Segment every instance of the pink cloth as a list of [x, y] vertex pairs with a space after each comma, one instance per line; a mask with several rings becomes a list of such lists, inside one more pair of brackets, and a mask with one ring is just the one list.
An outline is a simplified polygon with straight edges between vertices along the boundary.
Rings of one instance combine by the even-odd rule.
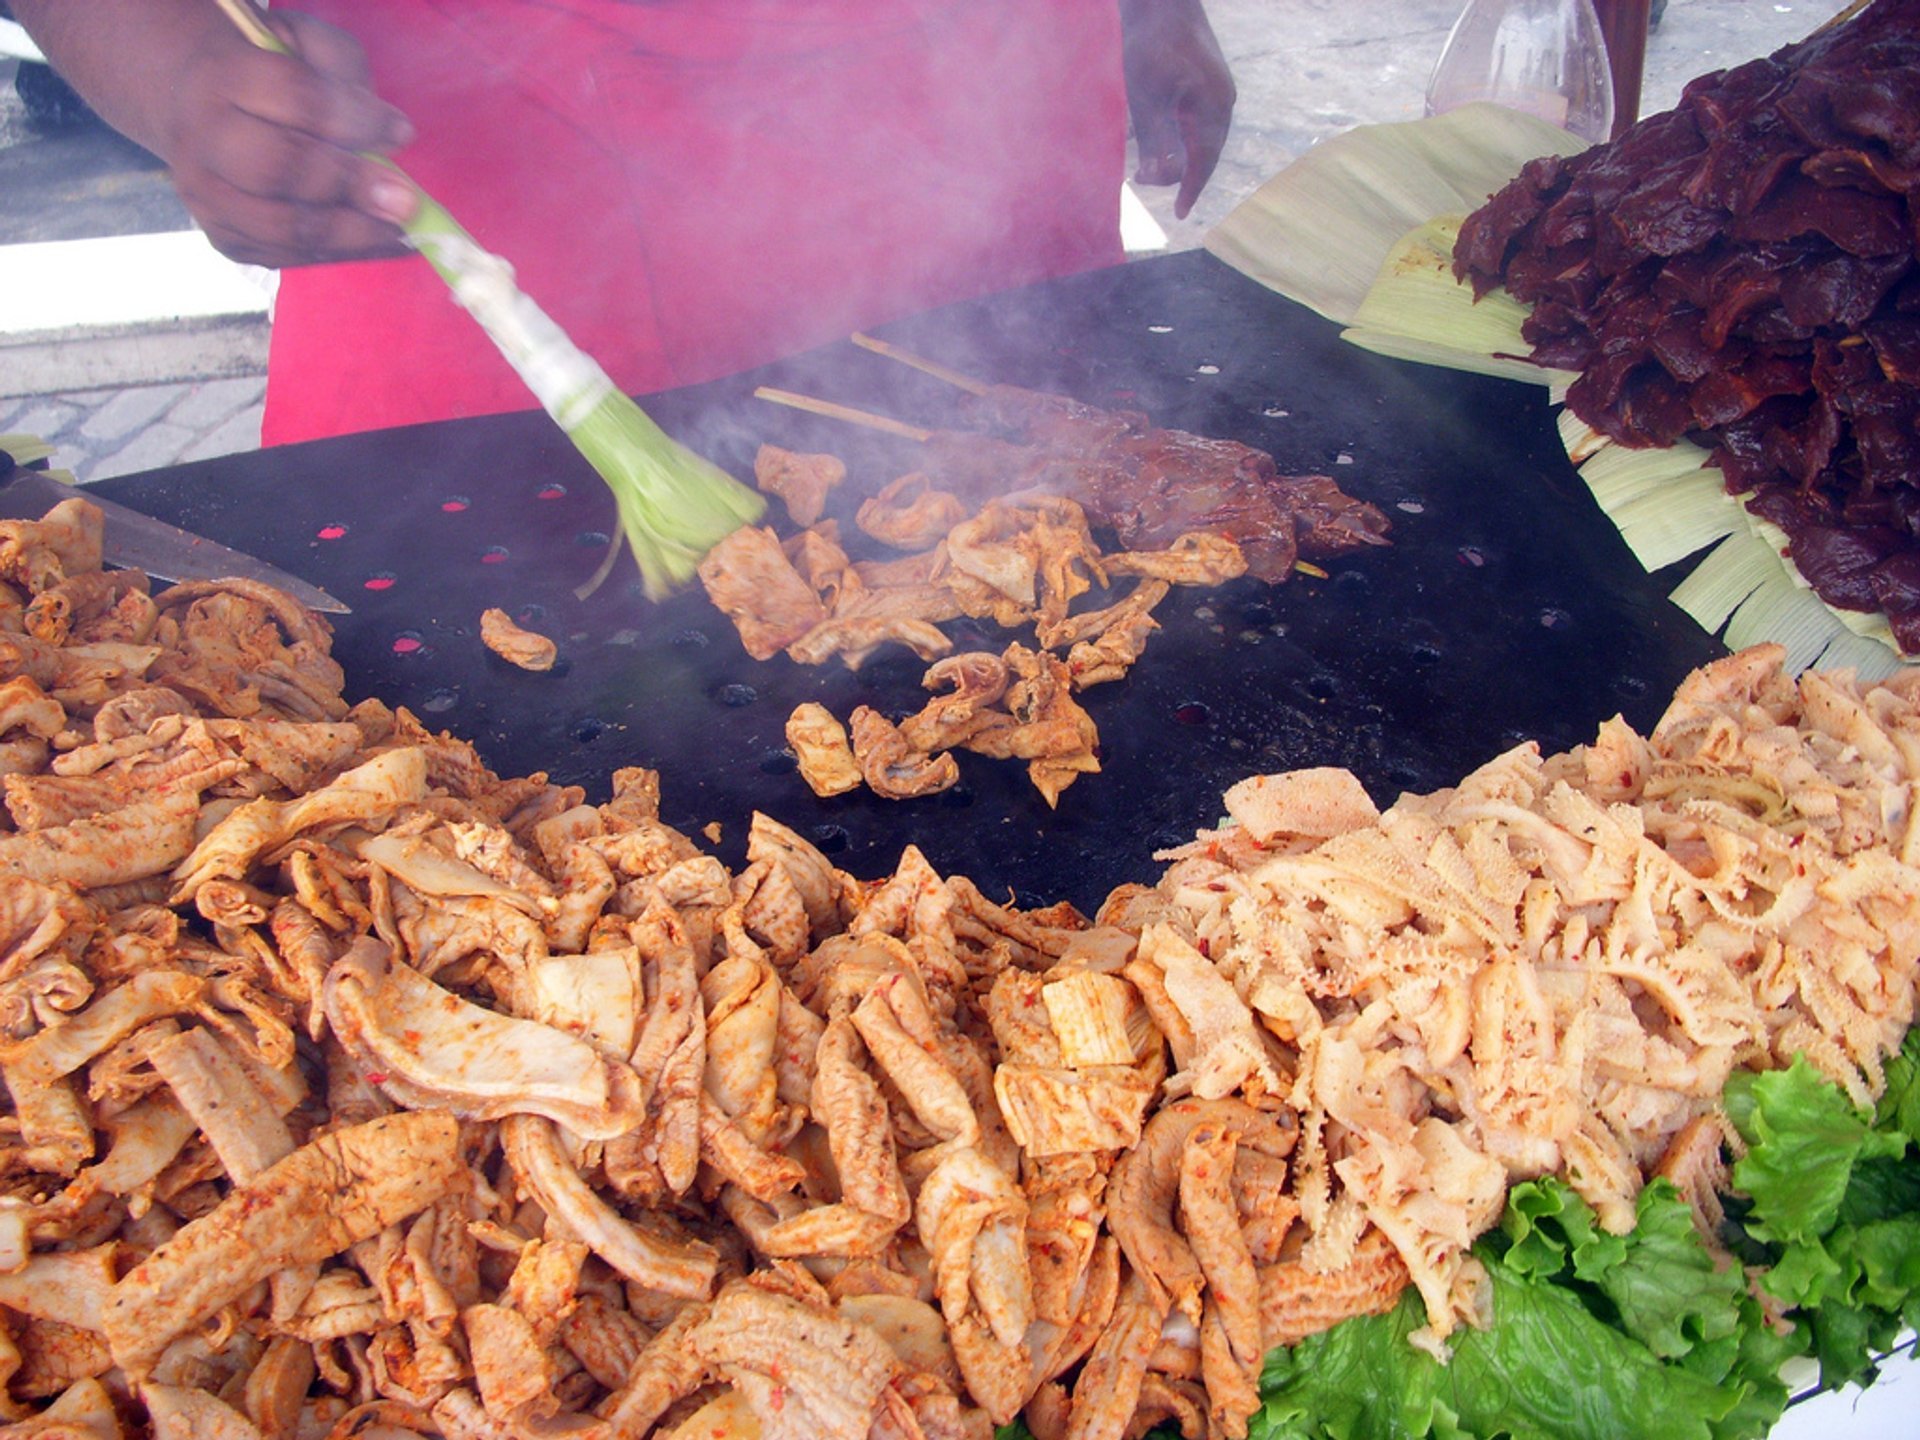
[[[716, 378], [927, 307], [1120, 261], [1118, 217], [1126, 128], [1117, 4], [1108, 0], [299, 0], [301, 7], [355, 34], [368, 51], [376, 88], [410, 116], [420, 139], [397, 160], [488, 247], [514, 264], [522, 287], [632, 394]], [[272, 444], [372, 428], [531, 407], [531, 395], [422, 259], [288, 269], [276, 303], [263, 440]]]

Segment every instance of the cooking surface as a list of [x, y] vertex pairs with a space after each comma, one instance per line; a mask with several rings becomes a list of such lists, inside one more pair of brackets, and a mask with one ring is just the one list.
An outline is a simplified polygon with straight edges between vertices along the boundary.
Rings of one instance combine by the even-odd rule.
[[[1151, 853], [1217, 820], [1222, 790], [1245, 775], [1316, 764], [1350, 767], [1379, 801], [1443, 786], [1524, 738], [1556, 751], [1585, 741], [1614, 713], [1650, 727], [1681, 677], [1720, 650], [1639, 567], [1565, 461], [1540, 389], [1383, 360], [1341, 342], [1334, 327], [1196, 251], [987, 298], [879, 329], [885, 339], [977, 376], [1148, 412], [1154, 422], [1269, 449], [1283, 472], [1324, 472], [1392, 517], [1394, 545], [1331, 563], [1329, 577], [1175, 591], [1156, 613], [1163, 625], [1128, 679], [1081, 696], [1100, 731], [1103, 773], [1081, 778], [1050, 813], [1020, 765], [960, 753], [961, 785], [919, 802], [811, 795], [785, 749], [784, 720], [799, 702], [816, 699], [843, 720], [863, 702], [896, 717], [920, 708], [923, 663], [904, 650], [882, 650], [859, 671], [750, 660], [731, 626], [697, 589], [656, 607], [643, 600], [629, 559], [584, 603], [571, 592], [598, 564], [614, 511], [605, 487], [546, 417], [535, 412], [387, 431], [229, 457], [102, 483], [100, 491], [293, 570], [355, 607], [333, 623], [351, 697], [375, 695], [472, 741], [503, 776], [541, 771], [603, 799], [613, 769], [640, 764], [663, 772], [663, 818], [692, 835], [719, 821], [721, 858], [737, 866], [755, 808], [793, 826], [862, 878], [889, 874], [903, 845], [917, 844], [940, 872], [969, 874], [989, 895], [1094, 908], [1114, 885], [1158, 875]], [[846, 343], [720, 382], [649, 398], [646, 408], [677, 436], [745, 479], [760, 442], [843, 455], [851, 474], [829, 505], [853, 551], [857, 500], [913, 466], [915, 445], [753, 399], [755, 384], [773, 384], [933, 426], [956, 422], [955, 392], [941, 382]], [[523, 673], [483, 650], [477, 621], [493, 605], [559, 641], [561, 662], [548, 674]], [[1001, 648], [1032, 635], [964, 621], [949, 627], [958, 649]], [[776, 500], [769, 522], [793, 530]]]

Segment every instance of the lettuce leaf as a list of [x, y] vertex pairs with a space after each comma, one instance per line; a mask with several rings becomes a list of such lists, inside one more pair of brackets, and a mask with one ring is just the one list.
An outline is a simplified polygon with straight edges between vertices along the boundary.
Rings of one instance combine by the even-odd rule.
[[1645, 1188], [1638, 1199], [1635, 1229], [1621, 1237], [1602, 1231], [1591, 1208], [1563, 1182], [1551, 1178], [1518, 1185], [1511, 1191], [1500, 1229], [1509, 1244], [1502, 1258], [1508, 1267], [1534, 1278], [1559, 1281], [1573, 1289], [1596, 1317], [1612, 1323], [1664, 1359], [1680, 1358], [1710, 1345], [1722, 1355], [1719, 1361], [1693, 1365], [1698, 1373], [1726, 1373], [1735, 1352], [1730, 1342], [1739, 1324], [1739, 1305], [1746, 1292], [1743, 1276], [1735, 1268], [1718, 1266], [1695, 1232], [1690, 1210], [1672, 1183], [1659, 1179]]
[[1572, 1289], [1507, 1266], [1489, 1250], [1479, 1252], [1492, 1281], [1491, 1326], [1457, 1333], [1446, 1366], [1408, 1344], [1408, 1336], [1425, 1322], [1424, 1307], [1413, 1289], [1386, 1315], [1355, 1319], [1268, 1356], [1262, 1384], [1264, 1403], [1252, 1422], [1249, 1440], [1449, 1440], [1502, 1436], [1517, 1440], [1613, 1440], [1628, 1434], [1652, 1440], [1713, 1440], [1744, 1394], [1661, 1359], [1640, 1343], [1595, 1316]]
[[[1249, 1440], [1615, 1440], [1758, 1440], [1778, 1421], [1790, 1396], [1779, 1372], [1791, 1357], [1814, 1355], [1827, 1386], [1873, 1379], [1875, 1358], [1920, 1320], [1920, 1033], [1912, 1031], [1888, 1064], [1886, 1090], [1872, 1114], [1863, 1111], [1801, 1058], [1785, 1070], [1736, 1076], [1724, 1099], [1746, 1150], [1734, 1168], [1726, 1241], [1759, 1265], [1766, 1289], [1794, 1305], [1785, 1328], [1770, 1324], [1739, 1265], [1721, 1264], [1698, 1236], [1684, 1198], [1664, 1179], [1644, 1187], [1630, 1233], [1611, 1236], [1576, 1192], [1554, 1177], [1513, 1186], [1500, 1224], [1473, 1249], [1491, 1280], [1492, 1324], [1456, 1333], [1446, 1365], [1409, 1343], [1425, 1322], [1424, 1306], [1411, 1287], [1385, 1315], [1357, 1318], [1267, 1356]], [[1007, 1427], [1000, 1440], [1029, 1440], [1023, 1430]]]
[[1811, 1334], [1823, 1385], [1831, 1387], [1873, 1379], [1876, 1359], [1920, 1313], [1920, 1159], [1914, 1152], [1916, 1129], [1920, 1129], [1920, 1036], [1910, 1030], [1901, 1050], [1888, 1061], [1886, 1087], [1873, 1113], [1861, 1110], [1801, 1057], [1785, 1070], [1735, 1076], [1727, 1088], [1727, 1110], [1749, 1149], [1732, 1170], [1733, 1185], [1751, 1201], [1738, 1218], [1746, 1238], [1760, 1242], [1768, 1265], [1761, 1282], [1770, 1293], [1789, 1304]]
[[1910, 1029], [1900, 1050], [1889, 1058], [1884, 1068], [1885, 1086], [1876, 1110], [1876, 1124], [1879, 1129], [1904, 1134], [1910, 1142], [1920, 1143], [1920, 1031]]
[[1761, 1073], [1737, 1072], [1726, 1086], [1726, 1109], [1749, 1148], [1732, 1170], [1733, 1185], [1753, 1202], [1744, 1225], [1750, 1237], [1788, 1247], [1781, 1263], [1791, 1271], [1772, 1292], [1795, 1304], [1816, 1303], [1822, 1293], [1803, 1278], [1831, 1273], [1831, 1268], [1794, 1255], [1794, 1247], [1813, 1247], [1836, 1223], [1856, 1164], [1865, 1159], [1901, 1157], [1909, 1138], [1896, 1130], [1876, 1130], [1873, 1116], [1856, 1108], [1840, 1089], [1828, 1081], [1801, 1055], [1788, 1068]]
[[[1736, 1266], [1718, 1266], [1696, 1232], [1689, 1207], [1671, 1182], [1660, 1180], [1644, 1188], [1638, 1202], [1636, 1228], [1628, 1234], [1621, 1264], [1594, 1279], [1598, 1288], [1614, 1305], [1621, 1328], [1663, 1358], [1678, 1358], [1733, 1337], [1742, 1322], [1741, 1306], [1747, 1297], [1745, 1278]], [[1729, 1350], [1723, 1375], [1735, 1356]]]
[[1579, 1440], [1622, 1435], [1757, 1440], [1778, 1420], [1789, 1397], [1779, 1371], [1793, 1356], [1815, 1355], [1826, 1385], [1873, 1379], [1875, 1358], [1920, 1317], [1920, 1158], [1913, 1147], [1920, 1124], [1920, 1031], [1888, 1062], [1886, 1090], [1872, 1115], [1860, 1110], [1802, 1058], [1780, 1071], [1736, 1076], [1724, 1099], [1746, 1150], [1734, 1168], [1729, 1241], [1763, 1267], [1762, 1285], [1794, 1308], [1784, 1329], [1769, 1324], [1740, 1267], [1719, 1264], [1697, 1234], [1685, 1202], [1669, 1182], [1655, 1181], [1639, 1197], [1634, 1230], [1610, 1236], [1571, 1187], [1551, 1178], [1513, 1186], [1499, 1227], [1474, 1247], [1493, 1284], [1493, 1325], [1455, 1335], [1451, 1363], [1442, 1365], [1407, 1342], [1426, 1317], [1413, 1291], [1386, 1315], [1353, 1320], [1268, 1356], [1252, 1440]]

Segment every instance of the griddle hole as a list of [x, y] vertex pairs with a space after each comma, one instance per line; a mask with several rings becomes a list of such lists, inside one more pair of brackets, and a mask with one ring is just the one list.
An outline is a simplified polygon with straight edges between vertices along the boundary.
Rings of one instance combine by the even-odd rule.
[[463, 495], [456, 495], [445, 498], [439, 506], [443, 513], [452, 514], [462, 513], [471, 508], [472, 501], [470, 497]]
[[491, 565], [504, 563], [509, 557], [509, 551], [505, 546], [495, 545], [484, 548], [479, 556], [480, 563]]
[[702, 630], [691, 628], [680, 631], [669, 641], [673, 647], [683, 649], [698, 649], [707, 647], [711, 642], [709, 636]]
[[764, 773], [775, 776], [783, 776], [793, 774], [798, 768], [798, 760], [790, 750], [774, 750], [764, 753], [759, 762], [759, 769]]
[[1649, 691], [1649, 684], [1644, 678], [1633, 675], [1621, 675], [1614, 682], [1614, 688], [1621, 694], [1632, 697], [1644, 697]]
[[432, 653], [424, 637], [419, 631], [405, 630], [395, 634], [390, 643], [390, 652], [396, 656], [405, 659], [423, 658]]
[[587, 530], [577, 534], [574, 539], [574, 544], [581, 548], [604, 548], [612, 542], [609, 533], [593, 530]]
[[1333, 699], [1338, 692], [1338, 684], [1331, 675], [1322, 673], [1309, 676], [1305, 682], [1303, 687], [1307, 695], [1316, 701], [1324, 703]]
[[1411, 791], [1420, 783], [1419, 773], [1410, 765], [1396, 765], [1389, 768], [1386, 773], [1386, 781], [1395, 791], [1403, 793]]
[[323, 541], [334, 541], [344, 538], [348, 532], [348, 526], [343, 523], [335, 522], [321, 526], [316, 532], [316, 537]]
[[1351, 602], [1363, 601], [1371, 596], [1372, 588], [1372, 579], [1365, 571], [1357, 569], [1341, 569], [1331, 577], [1331, 584], [1335, 593], [1344, 600]]
[[1272, 606], [1262, 603], [1255, 603], [1247, 606], [1241, 611], [1241, 617], [1244, 624], [1251, 627], [1264, 627], [1272, 625], [1278, 617]]
[[1196, 701], [1189, 701], [1178, 705], [1173, 712], [1173, 717], [1178, 724], [1191, 727], [1204, 727], [1210, 724], [1212, 720], [1211, 710], [1206, 704]]
[[1430, 641], [1416, 641], [1408, 647], [1408, 658], [1414, 664], [1421, 666], [1429, 666], [1439, 663], [1444, 657], [1443, 651], [1437, 643]]
[[716, 687], [709, 693], [714, 701], [727, 708], [743, 708], [756, 702], [758, 698], [757, 690], [753, 686], [740, 682], [727, 682]]
[[940, 794], [939, 803], [943, 808], [954, 809], [969, 809], [975, 802], [974, 791], [963, 785], [955, 785]]
[[824, 824], [814, 827], [811, 833], [812, 844], [823, 853], [830, 855], [845, 851], [850, 846], [850, 837], [848, 832], [843, 826], [836, 824]]
[[570, 733], [575, 742], [584, 744], [596, 741], [604, 732], [606, 728], [605, 722], [596, 717], [588, 717], [577, 722]]
[[435, 714], [444, 713], [454, 708], [458, 702], [458, 693], [453, 690], [442, 688], [430, 692], [421, 703], [421, 710]]
[[568, 493], [566, 485], [557, 482], [548, 482], [536, 488], [534, 495], [537, 500], [550, 501], [564, 498]]
[[1564, 609], [1552, 606], [1543, 608], [1538, 614], [1539, 625], [1548, 630], [1561, 631], [1571, 628], [1574, 622], [1572, 614]]
[[380, 571], [370, 575], [362, 582], [363, 588], [370, 591], [381, 592], [391, 589], [397, 584], [397, 576], [391, 571]]
[[1191, 833], [1169, 828], [1160, 830], [1148, 838], [1149, 854], [1180, 848], [1194, 839]]

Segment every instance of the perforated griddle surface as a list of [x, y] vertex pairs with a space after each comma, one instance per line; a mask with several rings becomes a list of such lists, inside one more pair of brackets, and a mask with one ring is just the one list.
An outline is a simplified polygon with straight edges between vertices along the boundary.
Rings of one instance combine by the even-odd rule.
[[[1197, 251], [995, 296], [882, 328], [885, 338], [972, 374], [1148, 412], [1157, 423], [1267, 448], [1284, 471], [1327, 473], [1392, 516], [1394, 546], [1331, 564], [1329, 578], [1176, 591], [1156, 614], [1164, 626], [1130, 677], [1082, 697], [1100, 732], [1102, 773], [1076, 782], [1050, 812], [1019, 766], [962, 754], [960, 787], [917, 802], [811, 795], [785, 747], [784, 720], [799, 702], [817, 700], [843, 719], [861, 703], [898, 717], [920, 707], [922, 661], [884, 651], [858, 672], [754, 661], [699, 591], [649, 606], [629, 566], [585, 603], [571, 592], [599, 561], [614, 511], [603, 485], [544, 416], [534, 413], [385, 431], [185, 465], [100, 485], [111, 496], [292, 569], [355, 606], [335, 627], [351, 699], [372, 694], [471, 740], [502, 775], [544, 771], [601, 799], [615, 768], [638, 764], [663, 771], [664, 818], [694, 836], [718, 821], [721, 858], [737, 865], [754, 809], [794, 826], [859, 877], [886, 875], [910, 842], [939, 869], [1032, 904], [1067, 899], [1090, 911], [1116, 884], [1155, 878], [1153, 854], [1217, 820], [1222, 790], [1245, 775], [1316, 764], [1350, 767], [1379, 801], [1444, 786], [1523, 739], [1556, 751], [1585, 741], [1613, 714], [1650, 727], [1683, 675], [1721, 650], [1644, 574], [1567, 465], [1540, 389], [1383, 360], [1341, 342], [1332, 326]], [[846, 343], [736, 378], [649, 398], [646, 408], [674, 433], [744, 478], [761, 441], [843, 455], [852, 473], [832, 506], [849, 538], [857, 500], [913, 466], [915, 446], [754, 400], [757, 383], [821, 395], [936, 427], [957, 419], [949, 386]], [[496, 605], [559, 641], [562, 662], [543, 676], [519, 671], [483, 650], [477, 619]], [[1012, 634], [962, 622], [955, 647], [1003, 649]]]

